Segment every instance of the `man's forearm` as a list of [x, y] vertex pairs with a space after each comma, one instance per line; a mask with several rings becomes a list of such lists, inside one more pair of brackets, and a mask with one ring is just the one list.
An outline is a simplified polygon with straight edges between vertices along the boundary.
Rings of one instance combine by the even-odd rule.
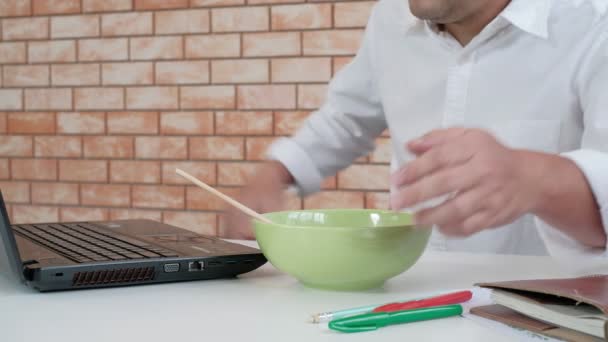
[[281, 162], [274, 160], [269, 160], [263, 165], [256, 176], [270, 176], [269, 178], [277, 182], [286, 187], [287, 187], [295, 183], [295, 180], [293, 176], [285, 166]]
[[573, 238], [588, 246], [604, 248], [606, 244], [606, 235], [604, 231], [598, 206], [591, 189], [584, 175], [573, 161], [556, 155], [526, 151], [519, 151], [522, 163], [522, 170], [528, 178], [534, 181], [538, 189], [535, 208], [531, 212], [547, 223]]

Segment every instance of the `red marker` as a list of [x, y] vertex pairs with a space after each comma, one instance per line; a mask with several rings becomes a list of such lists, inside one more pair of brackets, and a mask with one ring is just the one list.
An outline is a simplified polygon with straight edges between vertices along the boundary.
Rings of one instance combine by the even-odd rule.
[[429, 298], [399, 303], [392, 303], [380, 306], [374, 309], [372, 312], [390, 312], [422, 308], [455, 304], [459, 304], [468, 301], [472, 298], [472, 291], [462, 291]]

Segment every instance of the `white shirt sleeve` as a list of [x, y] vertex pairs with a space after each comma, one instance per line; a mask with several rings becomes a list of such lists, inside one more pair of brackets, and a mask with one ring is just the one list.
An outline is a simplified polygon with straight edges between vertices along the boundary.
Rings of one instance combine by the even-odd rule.
[[329, 84], [327, 99], [324, 105], [310, 116], [293, 137], [280, 139], [271, 146], [267, 158], [280, 161], [292, 173], [301, 196], [318, 191], [324, 178], [331, 176], [349, 165], [357, 158], [373, 151], [375, 138], [383, 132], [387, 126], [378, 91], [373, 76], [373, 40], [374, 12], [372, 12], [364, 35], [362, 44], [355, 58], [337, 74]]
[[[606, 31], [591, 49], [587, 59], [582, 63], [576, 82], [576, 90], [579, 94], [580, 104], [584, 114], [582, 123], [584, 127], [580, 149], [561, 154], [574, 162], [584, 174], [596, 200], [601, 216], [604, 230], [608, 236], [608, 81], [608, 31]], [[608, 257], [608, 246], [601, 248], [592, 248], [582, 244], [537, 218], [536, 221], [540, 234], [543, 238], [550, 254], [559, 257], [582, 257], [587, 256]]]

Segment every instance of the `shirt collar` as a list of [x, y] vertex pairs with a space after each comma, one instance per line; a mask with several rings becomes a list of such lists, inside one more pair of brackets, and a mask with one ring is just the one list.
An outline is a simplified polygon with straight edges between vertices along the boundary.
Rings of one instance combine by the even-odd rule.
[[[553, 0], [512, 0], [499, 16], [505, 19], [515, 26], [526, 32], [533, 34], [546, 39], [548, 36], [548, 22]], [[423, 28], [428, 24], [421, 20], [413, 18], [406, 1], [402, 1], [406, 15], [405, 19], [402, 23], [402, 32], [407, 33], [417, 28]], [[608, 8], [608, 0], [591, 0], [604, 4], [604, 8]], [[587, 0], [575, 0], [578, 1], [589, 1]]]
[[500, 16], [507, 20], [516, 27], [530, 34], [546, 39], [548, 38], [549, 17], [554, 0], [512, 0], [499, 16]]

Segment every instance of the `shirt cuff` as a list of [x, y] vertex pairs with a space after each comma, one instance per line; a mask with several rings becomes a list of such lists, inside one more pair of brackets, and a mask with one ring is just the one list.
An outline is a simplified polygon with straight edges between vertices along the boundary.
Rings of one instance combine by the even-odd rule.
[[[602, 223], [605, 232], [608, 237], [608, 154], [599, 151], [582, 149], [561, 154], [564, 157], [573, 161], [583, 173], [587, 181], [590, 186], [596, 200], [600, 211]], [[550, 254], [557, 257], [564, 256], [572, 257], [581, 256], [585, 256], [608, 257], [608, 245], [603, 248], [605, 249], [589, 247], [575, 240], [536, 217], [537, 226], [542, 237]]]
[[284, 165], [294, 178], [300, 196], [305, 196], [313, 193], [319, 191], [323, 180], [323, 177], [320, 172], [316, 167], [314, 162], [307, 152], [303, 149], [294, 141], [288, 138], [281, 138], [272, 144], [267, 153], [267, 158], [279, 161]]

